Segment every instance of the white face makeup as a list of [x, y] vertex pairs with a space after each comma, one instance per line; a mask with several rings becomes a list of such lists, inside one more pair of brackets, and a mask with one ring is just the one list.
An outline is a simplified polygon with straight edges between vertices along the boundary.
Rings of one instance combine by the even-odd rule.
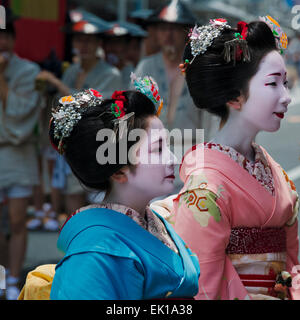
[[243, 118], [243, 122], [258, 131], [265, 131], [272, 132], [278, 130], [280, 127], [280, 123], [287, 111], [288, 104], [292, 101], [288, 91], [286, 69], [284, 61], [280, 54], [276, 51], [272, 51], [264, 57], [260, 63], [258, 71], [250, 81], [249, 86], [249, 95], [248, 100], [244, 103], [240, 112], [239, 116]]
[[141, 141], [138, 153], [140, 163], [136, 167], [135, 172], [128, 172], [128, 184], [138, 192], [143, 192], [143, 195], [147, 195], [149, 198], [153, 198], [170, 193], [173, 189], [173, 183], [175, 178], [174, 173], [174, 168], [176, 161], [174, 154], [170, 150], [167, 141], [167, 135], [165, 134], [164, 127], [160, 119], [156, 117], [153, 117], [148, 120], [149, 124], [147, 130], [147, 137]]

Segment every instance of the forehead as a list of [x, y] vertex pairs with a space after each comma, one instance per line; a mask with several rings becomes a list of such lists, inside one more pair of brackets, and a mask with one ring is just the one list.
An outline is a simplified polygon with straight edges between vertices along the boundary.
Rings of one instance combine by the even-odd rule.
[[283, 57], [276, 51], [272, 51], [265, 56], [260, 63], [259, 68], [257, 74], [262, 76], [267, 75], [273, 73], [277, 73], [279, 72], [283, 74], [286, 72], [286, 69]]

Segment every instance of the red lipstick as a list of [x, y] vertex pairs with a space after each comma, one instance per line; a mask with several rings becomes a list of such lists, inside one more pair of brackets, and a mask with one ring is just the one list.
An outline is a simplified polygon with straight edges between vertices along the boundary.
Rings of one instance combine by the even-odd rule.
[[165, 178], [168, 178], [175, 179], [175, 176], [174, 175], [170, 175]]
[[276, 116], [277, 116], [282, 119], [283, 117], [284, 119], [284, 113], [276, 113], [275, 111]]

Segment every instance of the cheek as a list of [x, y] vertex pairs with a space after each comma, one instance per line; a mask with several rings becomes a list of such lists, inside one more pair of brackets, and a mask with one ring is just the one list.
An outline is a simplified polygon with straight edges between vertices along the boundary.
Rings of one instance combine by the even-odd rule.
[[251, 99], [252, 103], [258, 103], [263, 99], [264, 95], [268, 93], [266, 89], [267, 87], [263, 84], [259, 83], [255, 83], [251, 85], [249, 89], [249, 98], [247, 99]]
[[270, 88], [268, 88], [263, 85], [264, 86], [257, 87], [255, 91], [250, 92], [249, 95], [248, 99], [245, 104], [243, 109], [245, 118], [246, 117], [251, 117], [251, 119], [255, 119], [257, 120], [261, 119], [265, 119], [265, 117], [270, 117], [270, 112], [271, 112], [275, 102], [275, 95]]
[[135, 172], [133, 172], [129, 174], [128, 179], [129, 183], [130, 183], [138, 187], [142, 187], [144, 189], [149, 187], [149, 183], [150, 181], [157, 182], [162, 175], [162, 172], [155, 165], [139, 164], [136, 168]]

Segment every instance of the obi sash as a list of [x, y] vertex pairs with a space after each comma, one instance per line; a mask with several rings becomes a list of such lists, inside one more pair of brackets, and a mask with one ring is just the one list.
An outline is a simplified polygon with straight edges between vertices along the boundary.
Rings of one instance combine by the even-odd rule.
[[[286, 252], [286, 233], [284, 228], [278, 228], [240, 227], [231, 228], [231, 233], [229, 243], [226, 249], [226, 254], [237, 254], [239, 255], [273, 253]], [[276, 281], [277, 274], [271, 268], [269, 274], [239, 274], [240, 279], [245, 287], [261, 287], [268, 288], [271, 295], [276, 296], [276, 294], [272, 291]]]
[[231, 229], [231, 233], [229, 243], [226, 249], [226, 254], [260, 254], [265, 253], [286, 252], [286, 233], [284, 228], [270, 228], [248, 227], [236, 227]]

